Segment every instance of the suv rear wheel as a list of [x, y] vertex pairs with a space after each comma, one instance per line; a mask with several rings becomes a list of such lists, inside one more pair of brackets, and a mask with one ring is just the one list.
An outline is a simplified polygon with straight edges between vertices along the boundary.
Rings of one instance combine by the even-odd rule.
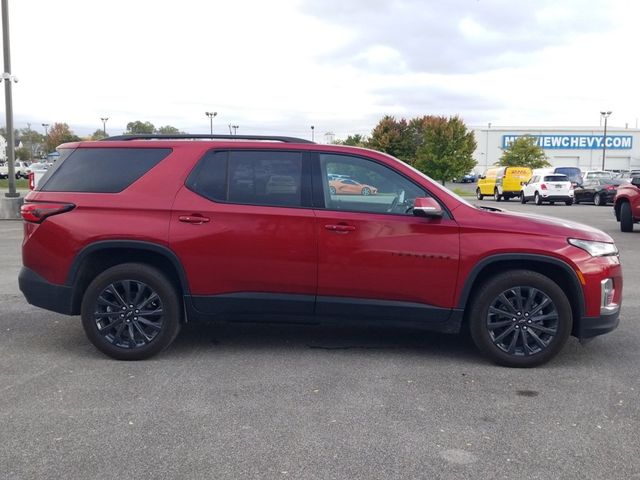
[[153, 267], [144, 264], [128, 263], [112, 267], [99, 274], [90, 284], [84, 294], [81, 308], [82, 324], [88, 338], [100, 351], [113, 358], [121, 360], [140, 360], [148, 358], [158, 353], [172, 343], [179, 330], [181, 314], [181, 304], [175, 288], [162, 272]]
[[620, 228], [622, 232], [633, 232], [633, 220], [630, 203], [625, 201], [620, 204]]
[[547, 277], [536, 272], [524, 270], [516, 270], [503, 273], [489, 279], [480, 287], [468, 309], [470, 330], [473, 341], [481, 352], [498, 364], [510, 367], [533, 367], [546, 362], [556, 355], [565, 344], [572, 328], [572, 313], [569, 301], [562, 289], [553, 281]]

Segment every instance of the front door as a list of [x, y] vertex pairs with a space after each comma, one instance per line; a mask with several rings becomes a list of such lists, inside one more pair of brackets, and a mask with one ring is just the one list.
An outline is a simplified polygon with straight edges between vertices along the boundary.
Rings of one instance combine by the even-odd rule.
[[[412, 209], [414, 198], [431, 196], [410, 180], [380, 163], [365, 158], [333, 154], [319, 154], [320, 181], [314, 181], [314, 186], [321, 184], [326, 208], [316, 210], [319, 245], [319, 252], [317, 313], [334, 316], [367, 315], [427, 322], [445, 321], [449, 316], [456, 285], [459, 260], [459, 227], [449, 216], [439, 219], [430, 219], [413, 216]], [[335, 175], [345, 175], [360, 186], [352, 192], [342, 194], [330, 188]]]

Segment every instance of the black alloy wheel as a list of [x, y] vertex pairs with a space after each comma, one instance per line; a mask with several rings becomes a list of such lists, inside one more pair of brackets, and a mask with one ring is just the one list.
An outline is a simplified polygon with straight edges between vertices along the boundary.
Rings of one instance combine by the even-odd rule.
[[472, 338], [480, 350], [498, 364], [511, 367], [532, 367], [544, 363], [557, 354], [565, 343], [571, 331], [572, 317], [570, 304], [562, 289], [552, 280], [536, 272], [519, 270], [508, 272], [489, 279], [477, 292], [471, 308], [470, 326]]
[[140, 264], [123, 264], [108, 269], [96, 277], [86, 290], [82, 304], [82, 323], [88, 338], [102, 352], [114, 358], [124, 360], [141, 360], [156, 354], [168, 346], [178, 333], [181, 313], [179, 298], [173, 286], [163, 273], [151, 266]]

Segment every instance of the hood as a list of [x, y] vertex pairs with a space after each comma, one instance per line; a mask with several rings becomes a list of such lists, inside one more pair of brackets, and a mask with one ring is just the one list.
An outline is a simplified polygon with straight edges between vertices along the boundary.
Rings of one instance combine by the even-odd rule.
[[578, 239], [614, 243], [614, 240], [606, 233], [598, 229], [579, 223], [554, 217], [496, 209], [496, 211], [484, 212], [493, 217], [491, 218], [504, 220], [505, 226], [505, 230], [510, 230], [522, 233], [531, 233], [532, 235], [557, 236], [576, 238]]

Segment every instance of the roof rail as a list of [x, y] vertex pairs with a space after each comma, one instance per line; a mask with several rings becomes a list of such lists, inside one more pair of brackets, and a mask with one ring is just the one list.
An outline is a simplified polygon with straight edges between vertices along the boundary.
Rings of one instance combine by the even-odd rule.
[[220, 135], [198, 134], [133, 134], [129, 135], [123, 135], [108, 137], [100, 141], [117, 141], [140, 140], [159, 140], [182, 139], [192, 139], [235, 140], [248, 140], [271, 141], [276, 141], [286, 143], [316, 143], [305, 139], [283, 136], [240, 135]]

